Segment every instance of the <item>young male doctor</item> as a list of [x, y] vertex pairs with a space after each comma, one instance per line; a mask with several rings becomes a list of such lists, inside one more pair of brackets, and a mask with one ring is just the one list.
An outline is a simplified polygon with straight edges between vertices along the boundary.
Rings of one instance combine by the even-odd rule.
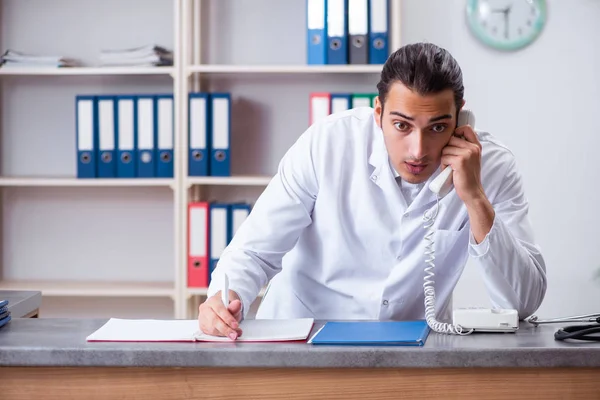
[[[277, 173], [255, 204], [251, 213], [222, 255], [212, 276], [207, 299], [199, 308], [199, 326], [203, 332], [235, 339], [242, 334], [239, 323], [264, 286], [270, 284], [255, 318], [286, 318], [403, 320], [424, 318], [425, 234], [423, 214], [436, 205], [436, 196], [427, 186], [448, 164], [452, 168], [453, 190], [440, 199], [434, 230], [436, 304], [439, 315], [447, 314], [452, 292], [470, 256], [484, 281], [493, 306], [516, 309], [521, 318], [531, 315], [540, 305], [546, 293], [545, 262], [535, 242], [528, 216], [528, 204], [514, 155], [492, 135], [468, 126], [457, 127], [457, 114], [465, 103], [461, 69], [450, 53], [432, 44], [418, 43], [402, 47], [388, 58], [377, 86], [379, 95], [374, 108], [358, 108], [329, 116], [308, 128], [282, 158]], [[223, 305], [220, 291], [224, 283], [224, 272], [229, 280], [229, 305]]]

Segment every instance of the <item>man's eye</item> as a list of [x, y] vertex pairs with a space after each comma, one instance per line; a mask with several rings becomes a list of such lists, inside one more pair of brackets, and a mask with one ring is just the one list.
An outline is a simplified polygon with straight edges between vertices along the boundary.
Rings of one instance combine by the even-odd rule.
[[445, 132], [443, 131], [446, 129], [446, 125], [442, 124], [437, 124], [432, 126], [432, 130], [437, 133]]
[[409, 125], [407, 123], [403, 122], [395, 122], [394, 125], [396, 128], [397, 129], [403, 131], [408, 129], [409, 127]]

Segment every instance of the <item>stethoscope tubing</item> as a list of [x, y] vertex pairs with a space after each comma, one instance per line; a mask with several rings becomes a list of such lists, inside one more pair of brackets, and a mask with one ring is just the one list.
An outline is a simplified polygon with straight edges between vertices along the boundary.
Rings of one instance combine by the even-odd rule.
[[600, 323], [600, 314], [589, 314], [574, 316], [566, 317], [562, 317], [550, 319], [540, 320], [536, 315], [532, 315], [524, 320], [534, 325], [558, 323], [573, 322]]

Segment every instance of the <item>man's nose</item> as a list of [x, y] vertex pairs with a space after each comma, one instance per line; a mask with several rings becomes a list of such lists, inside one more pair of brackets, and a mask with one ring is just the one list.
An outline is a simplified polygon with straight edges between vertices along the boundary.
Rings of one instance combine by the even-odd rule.
[[426, 144], [423, 133], [419, 129], [415, 129], [410, 136], [410, 155], [417, 160], [421, 160], [426, 154]]

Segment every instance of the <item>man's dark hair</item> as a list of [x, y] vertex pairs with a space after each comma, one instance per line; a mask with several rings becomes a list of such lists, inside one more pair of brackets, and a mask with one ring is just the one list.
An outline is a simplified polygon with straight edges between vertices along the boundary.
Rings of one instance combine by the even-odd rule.
[[454, 93], [454, 98], [458, 114], [464, 95], [464, 89], [461, 69], [457, 62], [448, 51], [433, 44], [427, 43], [417, 43], [403, 46], [393, 53], [384, 64], [379, 83], [377, 85], [380, 101], [383, 108], [387, 95], [392, 84], [399, 81], [405, 86], [421, 95], [433, 94], [448, 89], [452, 89]]

